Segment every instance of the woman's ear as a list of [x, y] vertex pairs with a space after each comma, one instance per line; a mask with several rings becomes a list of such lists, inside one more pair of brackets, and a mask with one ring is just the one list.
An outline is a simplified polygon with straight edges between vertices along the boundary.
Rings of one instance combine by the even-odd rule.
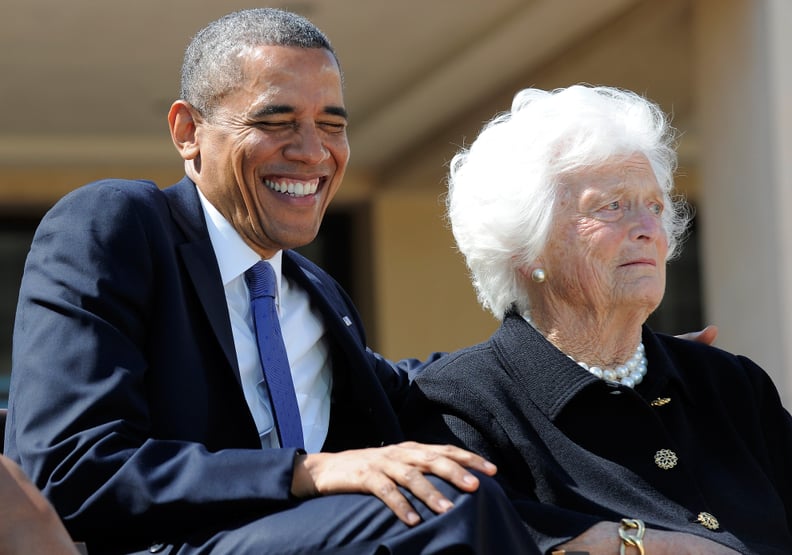
[[173, 143], [183, 159], [186, 161], [195, 159], [200, 155], [200, 150], [197, 138], [196, 125], [200, 120], [201, 117], [197, 110], [184, 100], [177, 100], [172, 105], [168, 114], [168, 122]]

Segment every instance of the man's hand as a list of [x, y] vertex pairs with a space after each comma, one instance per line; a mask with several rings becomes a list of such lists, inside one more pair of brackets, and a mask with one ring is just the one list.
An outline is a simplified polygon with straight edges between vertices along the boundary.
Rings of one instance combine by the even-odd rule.
[[338, 453], [318, 453], [298, 456], [295, 460], [292, 493], [299, 498], [338, 493], [369, 493], [379, 498], [407, 525], [416, 525], [421, 519], [397, 486], [402, 486], [411, 492], [436, 513], [443, 513], [452, 507], [452, 503], [438, 491], [424, 475], [432, 474], [449, 482], [463, 491], [475, 491], [478, 487], [478, 479], [465, 468], [473, 469], [488, 475], [494, 475], [497, 467], [478, 455], [450, 445], [432, 445], [407, 442], [399, 444], [377, 448], [345, 451]]
[[691, 332], [684, 334], [677, 335], [678, 338], [699, 342], [709, 345], [713, 345], [718, 335], [718, 328], [714, 325], [709, 325], [702, 330], [697, 332]]

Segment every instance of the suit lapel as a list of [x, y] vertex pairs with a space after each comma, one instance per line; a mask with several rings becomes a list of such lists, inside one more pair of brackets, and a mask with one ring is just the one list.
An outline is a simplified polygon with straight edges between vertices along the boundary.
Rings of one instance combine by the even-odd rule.
[[[287, 250], [283, 254], [283, 272], [291, 279], [295, 280], [309, 295], [313, 304], [319, 309], [322, 314], [326, 328], [339, 340], [345, 351], [349, 351], [349, 347], [356, 342], [356, 337], [350, 329], [354, 326], [353, 316], [344, 312], [347, 307], [335, 291], [329, 289], [325, 283], [307, 267], [299, 262], [295, 253]], [[356, 347], [355, 352], [360, 351]]]
[[177, 249], [211, 326], [236, 377], [241, 382], [226, 301], [219, 269], [204, 218], [204, 213], [195, 186], [192, 181], [185, 177], [180, 182], [164, 191], [175, 223], [184, 234], [184, 241], [177, 245]]
[[[309, 294], [311, 301], [322, 314], [328, 334], [335, 343], [337, 353], [343, 355], [341, 359], [333, 361], [333, 373], [337, 378], [343, 371], [347, 378], [342, 380], [350, 387], [345, 394], [351, 396], [351, 406], [343, 407], [357, 418], [356, 427], [361, 428], [360, 417], [367, 419], [366, 427], [374, 433], [365, 440], [369, 446], [378, 446], [384, 443], [393, 443], [403, 440], [399, 425], [383, 386], [377, 377], [367, 353], [362, 325], [356, 312], [351, 314], [351, 301], [336, 289], [327, 278], [323, 278], [311, 269], [312, 264], [293, 252], [286, 250], [283, 257], [283, 273], [294, 280]], [[359, 435], [353, 439], [359, 443], [364, 439]], [[350, 436], [350, 428], [343, 430], [345, 436]]]

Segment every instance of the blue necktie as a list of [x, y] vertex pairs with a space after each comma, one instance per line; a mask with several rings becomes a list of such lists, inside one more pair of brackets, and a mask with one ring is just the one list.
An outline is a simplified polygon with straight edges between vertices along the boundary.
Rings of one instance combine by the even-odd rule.
[[299, 410], [275, 304], [276, 276], [272, 266], [267, 262], [259, 261], [244, 274], [250, 293], [253, 318], [260, 358], [275, 418], [276, 426], [281, 447], [304, 448], [304, 443]]

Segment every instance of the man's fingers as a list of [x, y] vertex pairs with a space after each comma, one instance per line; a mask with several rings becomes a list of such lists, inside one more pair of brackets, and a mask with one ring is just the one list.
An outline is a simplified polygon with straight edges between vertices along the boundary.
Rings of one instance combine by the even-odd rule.
[[388, 458], [381, 468], [382, 474], [376, 477], [376, 486], [371, 491], [384, 502], [403, 521], [409, 525], [413, 525], [420, 521], [420, 517], [396, 485], [403, 487], [435, 513], [443, 513], [453, 507], [453, 503], [435, 487], [425, 474], [433, 474], [448, 481], [444, 476], [452, 477], [471, 492], [479, 484], [476, 478], [455, 462], [441, 455], [424, 453], [422, 449], [418, 449], [419, 463], [411, 461], [416, 455], [415, 448], [401, 446], [393, 457]]
[[384, 475], [377, 478], [378, 483], [370, 489], [373, 494], [385, 503], [397, 517], [407, 525], [412, 526], [421, 521], [420, 517], [409, 502], [396, 485], [396, 483], [387, 476]]
[[717, 326], [713, 325], [707, 325], [699, 334], [698, 341], [705, 343], [709, 345], [713, 345], [716, 339], [718, 334], [718, 330]]
[[468, 451], [449, 445], [430, 445], [408, 442], [394, 446], [403, 452], [402, 462], [416, 466], [421, 472], [435, 475], [451, 483], [464, 491], [473, 491], [478, 488], [479, 480], [468, 469], [476, 470], [488, 475], [494, 475], [497, 470], [496, 466], [480, 456]]
[[678, 335], [679, 338], [702, 343], [709, 345], [714, 344], [718, 334], [718, 328], [714, 325], [709, 325], [702, 330], [697, 332], [691, 332]]
[[442, 513], [450, 509], [453, 505], [432, 483], [424, 474], [413, 467], [408, 466], [401, 473], [393, 478], [398, 484], [408, 490], [435, 513]]
[[425, 444], [414, 442], [405, 442], [392, 447], [402, 450], [408, 454], [412, 454], [410, 461], [414, 464], [424, 465], [428, 468], [445, 459], [449, 460], [460, 466], [479, 471], [488, 475], [494, 475], [497, 470], [495, 465], [479, 455], [461, 448], [450, 445], [443, 445]]

